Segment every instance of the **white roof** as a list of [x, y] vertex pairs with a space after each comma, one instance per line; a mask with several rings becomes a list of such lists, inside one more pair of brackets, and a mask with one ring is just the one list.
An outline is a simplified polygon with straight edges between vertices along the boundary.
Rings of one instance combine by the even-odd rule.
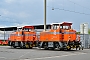
[[[57, 22], [56, 23], [52, 23], [51, 25], [55, 24], [59, 24], [66, 23], [64, 22], [60, 22], [62, 23]], [[65, 22], [67, 23], [71, 23], [73, 22]]]
[[51, 25], [56, 24], [62, 24], [60, 23], [51, 23]]

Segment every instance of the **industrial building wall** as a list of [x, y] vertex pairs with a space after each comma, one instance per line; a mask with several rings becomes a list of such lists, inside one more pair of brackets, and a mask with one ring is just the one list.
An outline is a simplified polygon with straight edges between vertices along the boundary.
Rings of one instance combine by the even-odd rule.
[[0, 40], [7, 40], [8, 39], [10, 35], [13, 31], [0, 31]]

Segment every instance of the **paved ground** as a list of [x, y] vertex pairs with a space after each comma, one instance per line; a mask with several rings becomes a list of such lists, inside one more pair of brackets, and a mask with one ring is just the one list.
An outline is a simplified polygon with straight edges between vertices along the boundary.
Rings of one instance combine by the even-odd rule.
[[78, 51], [72, 50], [74, 51], [59, 51], [45, 50], [35, 49], [37, 48], [31, 49], [11, 49], [11, 47], [5, 46], [0, 46], [0, 60], [90, 60], [90, 49], [86, 49]]

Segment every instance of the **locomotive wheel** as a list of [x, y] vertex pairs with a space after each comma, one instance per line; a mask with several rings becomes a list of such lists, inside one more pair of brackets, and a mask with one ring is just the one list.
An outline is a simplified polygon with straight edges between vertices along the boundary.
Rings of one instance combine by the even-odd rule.
[[29, 45], [29, 48], [32, 49], [32, 45]]
[[83, 51], [83, 46], [82, 49]]
[[23, 48], [22, 44], [20, 44], [20, 48]]
[[20, 46], [20, 48], [23, 48], [23, 46]]
[[24, 46], [27, 48], [29, 48], [29, 45], [27, 44]]
[[49, 49], [53, 50], [56, 48], [53, 47]]
[[64, 48], [60, 48], [60, 51], [64, 51]]
[[70, 51], [72, 49], [70, 48], [66, 50]]
[[71, 50], [71, 46], [67, 46], [67, 50], [70, 51]]
[[81, 48], [82, 47], [79, 47], [79, 51]]
[[77, 46], [76, 49], [77, 51]]
[[46, 50], [50, 49], [46, 46], [44, 46], [44, 49]]

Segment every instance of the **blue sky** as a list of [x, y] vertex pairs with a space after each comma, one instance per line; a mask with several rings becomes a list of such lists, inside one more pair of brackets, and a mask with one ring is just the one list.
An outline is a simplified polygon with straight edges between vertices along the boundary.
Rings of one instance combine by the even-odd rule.
[[[12, 26], [16, 26], [21, 25], [19, 26], [26, 25], [30, 25], [43, 24], [44, 15], [43, 11], [44, 13], [44, 0], [0, 0], [0, 16], [1, 14], [0, 19], [0, 27]], [[73, 22], [73, 28], [79, 31], [80, 24], [86, 22], [88, 22], [89, 24], [90, 20], [90, 15], [85, 15], [88, 14], [90, 14], [90, 0], [47, 0], [47, 23], [60, 22], [66, 21], [69, 22]], [[77, 12], [84, 13], [86, 14], [82, 14], [66, 11], [62, 10], [58, 10], [60, 9], [63, 9]], [[51, 7], [54, 7], [55, 9], [53, 11]], [[55, 8], [59, 8], [59, 9], [57, 9]]]

